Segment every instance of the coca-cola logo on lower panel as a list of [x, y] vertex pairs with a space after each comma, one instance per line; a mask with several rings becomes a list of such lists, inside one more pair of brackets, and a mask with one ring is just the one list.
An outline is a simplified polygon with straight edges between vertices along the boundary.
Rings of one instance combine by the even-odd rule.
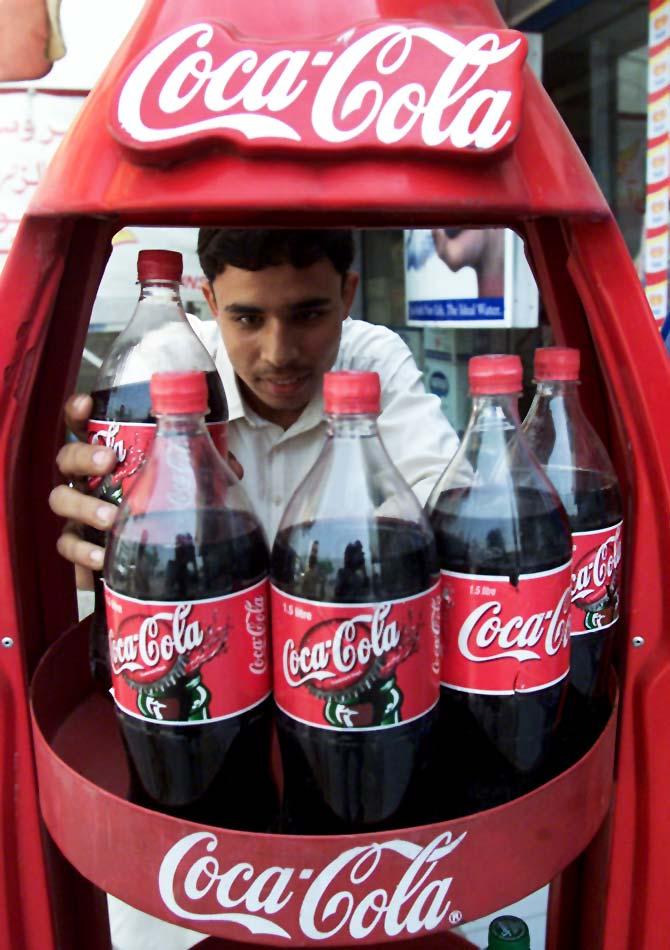
[[112, 109], [111, 131], [124, 146], [157, 157], [217, 136], [255, 149], [273, 147], [306, 150], [363, 147], [386, 151], [395, 148], [441, 149], [446, 151], [491, 152], [510, 144], [518, 134], [521, 106], [521, 72], [527, 49], [525, 37], [513, 31], [482, 30], [478, 27], [456, 27], [446, 31], [425, 23], [392, 20], [354, 26], [335, 37], [271, 44], [238, 37], [218, 22], [206, 20], [185, 26], [143, 53], [127, 74]]
[[199, 831], [179, 839], [164, 856], [159, 870], [158, 887], [164, 906], [184, 923], [228, 922], [254, 935], [265, 935], [289, 940], [299, 936], [321, 943], [372, 937], [411, 937], [461, 922], [461, 915], [454, 889], [452, 854], [461, 846], [468, 832], [456, 836], [445, 830], [423, 845], [400, 838], [347, 847], [334, 857], [315, 867], [276, 864], [268, 867], [252, 855], [237, 854], [232, 858], [229, 847], [212, 831]]

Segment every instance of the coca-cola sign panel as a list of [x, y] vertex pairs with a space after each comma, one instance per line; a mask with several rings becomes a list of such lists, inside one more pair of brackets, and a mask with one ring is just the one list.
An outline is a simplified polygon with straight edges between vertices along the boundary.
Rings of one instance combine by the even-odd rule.
[[111, 132], [123, 145], [148, 157], [160, 158], [204, 141], [224, 139], [243, 147], [312, 150], [353, 149], [438, 149], [453, 152], [490, 153], [509, 145], [518, 134], [521, 106], [521, 72], [527, 49], [525, 37], [514, 31], [482, 31], [479, 27], [443, 30], [428, 24], [391, 21], [355, 26], [337, 36], [301, 42], [270, 44], [242, 38], [218, 22], [206, 21], [185, 26], [142, 54], [129, 71], [112, 105]]
[[158, 887], [165, 907], [185, 923], [225, 922], [239, 926], [241, 940], [246, 932], [268, 938], [321, 942], [352, 942], [375, 936], [382, 940], [425, 934], [460, 923], [463, 914], [453, 900], [454, 854], [468, 834], [441, 830], [423, 845], [401, 837], [351, 846], [317, 868], [278, 864], [270, 867], [247, 856], [231, 856], [212, 831], [205, 830], [184, 836], [167, 851], [159, 868]]

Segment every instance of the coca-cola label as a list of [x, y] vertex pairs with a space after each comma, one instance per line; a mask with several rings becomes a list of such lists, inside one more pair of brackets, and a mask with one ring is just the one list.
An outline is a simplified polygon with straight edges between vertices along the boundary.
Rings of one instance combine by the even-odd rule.
[[346, 847], [335, 858], [314, 867], [276, 863], [270, 866], [260, 865], [253, 854], [233, 856], [212, 830], [191, 832], [176, 842], [163, 857], [158, 874], [158, 889], [165, 908], [183, 922], [226, 922], [240, 927], [249, 934], [322, 943], [361, 941], [373, 936], [385, 939], [419, 936], [460, 922], [463, 916], [452, 898], [454, 854], [468, 835], [442, 831], [424, 845], [401, 837]]
[[239, 714], [261, 702], [271, 691], [271, 675], [268, 642], [268, 614], [267, 579], [249, 588], [223, 597], [182, 602], [143, 601], [119, 594], [106, 586], [105, 593], [112, 686], [115, 702], [125, 713], [161, 723], [185, 725], [223, 719]]
[[362, 148], [378, 150], [415, 149], [489, 154], [510, 144], [518, 134], [521, 110], [521, 72], [527, 50], [526, 38], [514, 31], [461, 27], [446, 31], [422, 22], [386, 21], [353, 26], [334, 37], [278, 44], [243, 39], [216, 22], [205, 20], [183, 27], [143, 53], [127, 74], [112, 107], [110, 130], [123, 145], [146, 156], [158, 158], [201, 142], [223, 138], [248, 148], [281, 148], [301, 151]]
[[[93, 476], [88, 479], [88, 491], [107, 501], [118, 505], [128, 493], [135, 481], [138, 473], [148, 454], [156, 432], [156, 423], [126, 423], [114, 421], [90, 419], [88, 423], [87, 441], [92, 445], [104, 446], [114, 450], [117, 461], [112, 473], [102, 476]], [[207, 423], [208, 431], [222, 457], [227, 458], [227, 422], [222, 422]]]
[[152, 423], [125, 423], [113, 421], [91, 419], [88, 423], [88, 443], [94, 446], [103, 446], [113, 449], [116, 456], [116, 465], [112, 472], [103, 476], [93, 476], [88, 479], [88, 487], [90, 492], [107, 501], [118, 505], [132, 486], [154, 439], [156, 426]]
[[274, 692], [276, 703], [286, 714], [307, 724], [327, 729], [379, 729], [400, 725], [425, 714], [437, 703], [439, 692], [440, 623], [439, 584], [431, 589], [406, 599], [364, 604], [343, 604], [325, 603], [293, 597], [272, 585]]
[[569, 562], [550, 571], [520, 576], [515, 584], [508, 577], [466, 574], [442, 570], [442, 685], [463, 691], [492, 694], [509, 694], [543, 689], [563, 679], [569, 671], [570, 649], [571, 564]]
[[607, 629], [617, 621], [620, 613], [620, 592], [622, 565], [622, 539], [623, 521], [612, 526], [594, 531], [573, 533], [572, 601], [571, 622], [571, 635], [581, 635]]

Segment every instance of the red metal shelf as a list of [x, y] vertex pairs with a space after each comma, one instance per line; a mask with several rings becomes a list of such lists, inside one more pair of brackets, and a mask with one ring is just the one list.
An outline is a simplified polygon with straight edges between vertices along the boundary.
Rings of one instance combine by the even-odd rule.
[[592, 749], [574, 766], [537, 790], [504, 806], [443, 823], [368, 835], [319, 837], [254, 834], [198, 825], [138, 807], [125, 800], [129, 776], [111, 701], [92, 691], [87, 665], [87, 621], [65, 634], [43, 657], [32, 682], [32, 714], [41, 808], [47, 828], [67, 859], [89, 880], [128, 903], [163, 919], [230, 940], [257, 944], [307, 946], [326, 943], [343, 946], [401, 941], [446, 930], [460, 922], [480, 917], [520, 898], [551, 880], [586, 848], [605, 817], [611, 800], [616, 709]]

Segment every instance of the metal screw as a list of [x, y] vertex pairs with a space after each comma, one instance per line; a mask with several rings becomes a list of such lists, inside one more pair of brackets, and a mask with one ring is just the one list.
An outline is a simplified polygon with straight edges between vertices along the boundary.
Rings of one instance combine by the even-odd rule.
[[11, 648], [14, 644], [14, 640], [10, 637], [5, 635], [0, 642], [4, 648]]
[[632, 643], [633, 647], [638, 648], [643, 646], [645, 642], [644, 637], [640, 636], [636, 636], [632, 638]]

